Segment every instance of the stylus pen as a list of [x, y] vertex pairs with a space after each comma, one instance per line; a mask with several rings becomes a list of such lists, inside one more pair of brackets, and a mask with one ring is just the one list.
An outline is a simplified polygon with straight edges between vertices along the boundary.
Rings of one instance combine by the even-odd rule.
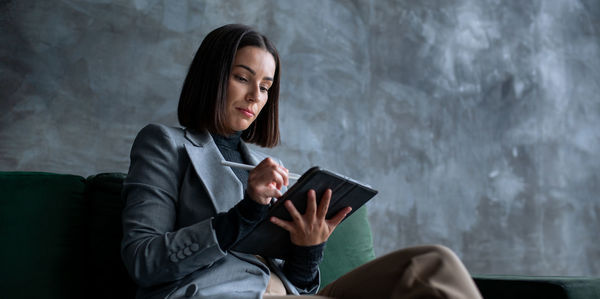
[[[250, 165], [246, 164], [232, 162], [224, 160], [220, 163], [224, 166], [234, 167], [243, 169], [248, 170], [252, 170], [256, 167], [254, 165]], [[288, 173], [288, 178], [290, 179], [297, 180], [301, 177], [300, 176], [299, 174], [291, 173], [292, 172]]]

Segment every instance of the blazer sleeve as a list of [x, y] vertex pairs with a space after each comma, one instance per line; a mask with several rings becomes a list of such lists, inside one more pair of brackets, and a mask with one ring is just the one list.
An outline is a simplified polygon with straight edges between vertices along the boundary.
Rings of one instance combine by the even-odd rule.
[[204, 267], [208, 266], [227, 255], [219, 247], [210, 218], [189, 226], [176, 229], [176, 204], [178, 200], [180, 184], [186, 164], [183, 146], [178, 146], [173, 137], [174, 132], [161, 125], [148, 125], [139, 132], [131, 149], [131, 162], [128, 175], [124, 182], [122, 194], [125, 204], [122, 216], [123, 226], [123, 238], [121, 246], [121, 255], [128, 272], [138, 285], [145, 287], [181, 279], [188, 274]]

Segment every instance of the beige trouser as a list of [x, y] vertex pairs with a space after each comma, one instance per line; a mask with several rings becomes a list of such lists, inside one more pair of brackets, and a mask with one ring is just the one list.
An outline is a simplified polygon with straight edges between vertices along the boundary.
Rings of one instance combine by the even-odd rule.
[[[369, 262], [344, 275], [328, 285], [317, 294], [320, 296], [304, 296], [308, 298], [395, 298], [409, 299], [418, 298], [482, 298], [471, 277], [459, 258], [449, 249], [442, 246], [433, 245], [409, 248], [396, 251]], [[278, 296], [267, 295], [264, 297], [270, 299], [283, 298], [291, 298], [287, 296]]]

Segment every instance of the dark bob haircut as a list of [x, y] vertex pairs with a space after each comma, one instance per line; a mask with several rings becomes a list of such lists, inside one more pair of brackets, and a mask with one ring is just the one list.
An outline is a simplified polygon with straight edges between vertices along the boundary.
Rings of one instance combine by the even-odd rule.
[[263, 147], [273, 147], [279, 143], [278, 107], [280, 72], [280, 62], [278, 53], [273, 45], [265, 36], [248, 26], [237, 24], [230, 24], [218, 28], [209, 33], [202, 42], [192, 62], [183, 85], [178, 106], [178, 119], [180, 124], [186, 128], [198, 131], [205, 129], [212, 133], [227, 135], [227, 129], [225, 123], [226, 93], [231, 69], [237, 50], [247, 46], [254, 46], [268, 51], [274, 58], [276, 66], [273, 82], [268, 91], [268, 100], [256, 119], [242, 134], [242, 139], [247, 142], [256, 144]]

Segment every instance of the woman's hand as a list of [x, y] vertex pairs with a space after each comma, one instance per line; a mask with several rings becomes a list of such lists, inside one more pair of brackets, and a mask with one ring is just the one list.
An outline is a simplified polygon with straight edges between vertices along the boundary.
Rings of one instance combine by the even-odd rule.
[[320, 201], [318, 208], [316, 202], [316, 195], [315, 191], [311, 189], [308, 193], [307, 200], [307, 206], [305, 214], [301, 215], [289, 199], [284, 203], [291, 216], [293, 221], [286, 221], [275, 217], [271, 217], [271, 222], [289, 231], [292, 243], [299, 246], [310, 246], [320, 244], [326, 241], [337, 226], [353, 208], [347, 207], [338, 212], [334, 217], [329, 220], [325, 219], [332, 193], [332, 189], [327, 189]]
[[269, 204], [272, 197], [278, 198], [282, 195], [280, 191], [283, 186], [287, 186], [289, 182], [288, 179], [288, 170], [270, 158], [266, 158], [253, 169], [249, 173], [247, 190], [246, 190], [251, 199], [260, 204], [265, 205]]

